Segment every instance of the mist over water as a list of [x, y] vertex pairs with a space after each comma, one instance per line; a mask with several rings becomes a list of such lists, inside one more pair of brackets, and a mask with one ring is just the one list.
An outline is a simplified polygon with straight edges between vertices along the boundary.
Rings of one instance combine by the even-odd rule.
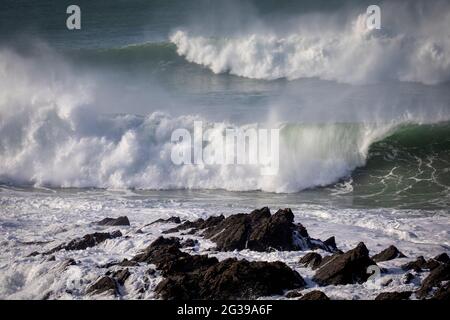
[[[1, 183], [59, 187], [135, 188], [140, 189], [223, 189], [231, 191], [261, 190], [266, 192], [289, 193], [330, 186], [334, 191], [401, 202], [416, 192], [425, 196], [423, 202], [443, 201], [439, 206], [448, 204], [449, 169], [450, 71], [450, 5], [445, 1], [387, 1], [382, 3], [382, 31], [370, 31], [365, 28], [363, 16], [368, 4], [358, 1], [334, 2], [285, 1], [281, 5], [272, 1], [230, 1], [212, 4], [208, 1], [181, 2], [177, 1], [119, 3], [113, 6], [80, 2], [83, 14], [83, 30], [74, 33], [64, 30], [64, 3], [34, 8], [23, 1], [24, 18], [17, 33], [0, 32], [0, 179]], [[170, 135], [177, 128], [192, 128], [194, 120], [201, 120], [220, 135], [227, 128], [262, 126], [281, 129], [280, 172], [274, 177], [261, 176], [259, 166], [175, 166], [170, 159], [171, 146]], [[425, 149], [430, 140], [419, 140], [427, 131], [440, 132], [433, 144], [437, 148]], [[11, 30], [19, 22], [2, 18], [3, 30]], [[413, 144], [397, 136], [406, 129], [412, 131]], [[7, 0], [2, 15], [10, 17], [15, 9]], [[48, 16], [50, 20], [29, 19], [43, 13]], [[396, 195], [395, 183], [401, 183], [403, 192]]]

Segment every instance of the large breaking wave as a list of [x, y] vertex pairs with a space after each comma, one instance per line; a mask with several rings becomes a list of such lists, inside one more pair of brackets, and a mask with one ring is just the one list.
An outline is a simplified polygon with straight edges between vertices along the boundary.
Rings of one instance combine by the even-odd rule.
[[[406, 124], [422, 121], [407, 115], [402, 119], [389, 122], [372, 122], [353, 124], [306, 124], [284, 123], [272, 124], [281, 129], [280, 154], [280, 170], [277, 176], [262, 176], [259, 166], [214, 165], [210, 166], [186, 165], [177, 167], [171, 160], [171, 133], [178, 128], [192, 128], [194, 120], [201, 120], [220, 137], [226, 128], [237, 127], [231, 123], [212, 123], [195, 115], [170, 116], [157, 111], [144, 117], [130, 114], [99, 115], [92, 104], [95, 88], [89, 80], [74, 77], [58, 58], [50, 57], [52, 69], [46, 67], [44, 63], [3, 50], [0, 54], [0, 81], [2, 88], [0, 95], [0, 181], [16, 184], [30, 184], [61, 187], [133, 188], [146, 189], [202, 189], [261, 190], [275, 192], [295, 192], [303, 189], [329, 185], [351, 174], [355, 168], [364, 166], [370, 154], [373, 143], [384, 139]], [[448, 136], [448, 126], [440, 136], [444, 142]], [[62, 64], [58, 72], [52, 72], [57, 64]], [[248, 129], [256, 124], [240, 126]]]
[[203, 32], [184, 30], [175, 31], [169, 40], [177, 46], [177, 52], [191, 62], [207, 67], [215, 73], [226, 73], [249, 78], [271, 80], [281, 78], [293, 79], [314, 77], [322, 79], [354, 84], [364, 84], [390, 80], [431, 84], [446, 82], [450, 80], [450, 8], [446, 2], [432, 1], [427, 5], [413, 1], [403, 2], [381, 2], [382, 22], [382, 30], [369, 30], [366, 25], [366, 14], [351, 9], [343, 13], [344, 21], [335, 22], [337, 13], [326, 13], [311, 15], [301, 15], [287, 27], [281, 28], [262, 26], [218, 36]]

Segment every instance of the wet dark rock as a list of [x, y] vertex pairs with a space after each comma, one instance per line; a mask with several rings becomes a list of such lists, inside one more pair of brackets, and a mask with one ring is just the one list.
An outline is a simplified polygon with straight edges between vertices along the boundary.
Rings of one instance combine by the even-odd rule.
[[73, 240], [66, 244], [64, 243], [43, 254], [51, 254], [57, 251], [62, 250], [66, 250], [70, 251], [75, 250], [83, 250], [87, 248], [96, 246], [96, 245], [105, 241], [109, 239], [112, 239], [123, 236], [120, 231], [115, 231], [111, 233], [95, 233], [86, 235], [81, 238], [77, 238]]
[[34, 251], [32, 252], [31, 253], [26, 256], [28, 257], [32, 257], [42, 254], [36, 251]]
[[276, 294], [281, 294], [284, 290], [305, 287], [305, 282], [300, 275], [281, 262], [250, 262], [245, 260], [229, 259], [219, 262], [216, 258], [203, 255], [193, 255], [180, 251], [181, 245], [178, 238], [167, 238], [159, 237], [141, 253], [132, 259], [134, 261], [145, 262], [155, 264], [165, 278], [156, 288], [156, 292], [164, 299], [244, 299]]
[[133, 267], [138, 265], [138, 263], [134, 261], [131, 261], [127, 259], [125, 259], [117, 265], [120, 265], [118, 266], [127, 267]]
[[172, 223], [179, 224], [181, 223], [181, 219], [179, 217], [173, 216], [175, 217], [170, 217], [166, 219], [158, 219], [154, 221], [147, 225], [145, 226], [147, 226], [159, 223]]
[[112, 277], [106, 276], [102, 276], [93, 284], [87, 288], [86, 293], [89, 294], [98, 294], [102, 293], [107, 292], [111, 294], [117, 294], [118, 290], [116, 283], [116, 282]]
[[169, 229], [163, 232], [165, 234], [173, 233], [191, 229], [193, 229], [189, 232], [185, 234], [193, 234], [200, 230], [213, 227], [225, 219], [226, 218], [222, 215], [218, 216], [212, 216], [208, 218], [205, 220], [201, 218], [195, 221], [187, 221], [182, 224], [181, 225], [174, 228]]
[[343, 253], [338, 252], [336, 253], [334, 253], [334, 254], [322, 257], [322, 260], [319, 266], [318, 266], [319, 268], [323, 266], [338, 256], [342, 254]]
[[120, 216], [122, 217], [114, 218], [108, 218], [110, 217], [105, 218], [102, 220], [97, 222], [98, 225], [107, 226], [130, 226], [130, 223], [128, 217], [124, 216]]
[[290, 290], [292, 291], [288, 291], [285, 295], [286, 298], [298, 298], [302, 296], [304, 294], [300, 291], [302, 290]]
[[340, 250], [338, 249], [335, 241], [335, 237], [333, 236], [329, 238], [323, 242], [323, 244], [333, 250], [328, 250], [331, 251], [336, 251], [336, 252]]
[[398, 250], [395, 246], [391, 245], [386, 249], [375, 255], [371, 258], [376, 262], [380, 262], [392, 260], [397, 258], [401, 258], [406, 257], [403, 253]]
[[417, 292], [416, 291], [416, 296], [421, 299], [426, 297], [433, 287], [440, 287], [442, 281], [446, 281], [450, 280], [450, 264], [441, 264], [441, 265], [432, 270], [428, 276], [424, 279], [421, 286]]
[[120, 285], [123, 285], [130, 275], [131, 275], [128, 269], [126, 268], [124, 269], [118, 270], [113, 273], [112, 276]]
[[217, 258], [211, 258], [204, 255], [190, 255], [187, 253], [180, 251], [181, 245], [178, 238], [167, 238], [159, 237], [142, 252], [134, 257], [131, 261], [140, 262], [152, 263], [156, 265], [157, 269], [161, 270], [164, 276], [179, 272], [188, 272], [210, 266], [218, 262]]
[[317, 290], [312, 290], [314, 291], [311, 291], [302, 296], [299, 300], [330, 300], [328, 296], [326, 294], [321, 291]]
[[413, 270], [417, 272], [421, 272], [423, 268], [426, 268], [427, 264], [427, 263], [423, 256], [419, 256], [415, 261], [412, 261], [405, 264], [400, 267], [405, 271]]
[[154, 276], [157, 272], [155, 269], [151, 268], [149, 268], [146, 272], [146, 274], [150, 276]]
[[188, 273], [180, 273], [170, 276], [164, 280], [157, 286], [156, 291], [162, 298], [167, 299], [187, 300], [196, 299], [248, 299], [277, 294], [281, 294], [286, 289], [300, 288], [305, 286], [305, 282], [301, 276], [281, 262], [252, 262], [230, 258], [215, 264], [204, 270], [198, 270]]
[[313, 281], [321, 285], [341, 285], [358, 283], [362, 283], [366, 281], [370, 275], [366, 272], [368, 267], [376, 264], [369, 256], [369, 251], [362, 241], [357, 247], [343, 254], [337, 254], [328, 259], [326, 263], [322, 264], [320, 268], [313, 277]]
[[438, 289], [432, 298], [433, 300], [450, 301], [450, 282], [447, 283]]
[[450, 257], [446, 254], [448, 253], [444, 253], [440, 254], [438, 256], [434, 257], [434, 261], [435, 260], [442, 263], [446, 264], [450, 263]]
[[410, 297], [412, 293], [411, 291], [407, 291], [403, 292], [383, 292], [378, 295], [375, 299], [376, 300], [391, 300], [395, 301], [402, 300], [408, 300]]
[[327, 246], [323, 241], [310, 238], [306, 229], [300, 224], [294, 224], [294, 215], [290, 209], [286, 209], [278, 210], [275, 214], [271, 215], [270, 210], [266, 207], [259, 210], [255, 210], [249, 214], [238, 214], [232, 215], [226, 218], [222, 216], [216, 217], [211, 217], [206, 220], [199, 219], [193, 222], [186, 222], [179, 227], [168, 230], [167, 233], [176, 232], [186, 229], [190, 229], [196, 231], [203, 230], [203, 236], [215, 242], [217, 246], [217, 250], [224, 251], [228, 251], [248, 249], [256, 251], [287, 250], [308, 250], [321, 249], [332, 252], [335, 251], [335, 242], [330, 238]]
[[311, 253], [308, 253], [299, 260], [299, 263], [304, 266], [311, 267], [309, 268], [316, 269], [321, 264], [322, 260], [322, 256], [320, 254], [313, 252], [309, 252]]
[[430, 270], [432, 270], [436, 268], [442, 264], [442, 263], [434, 259], [429, 259], [426, 263], [426, 268]]

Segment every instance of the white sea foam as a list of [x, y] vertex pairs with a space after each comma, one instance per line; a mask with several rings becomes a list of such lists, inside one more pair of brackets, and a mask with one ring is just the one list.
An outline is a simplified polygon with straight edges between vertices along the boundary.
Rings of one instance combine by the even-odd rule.
[[[356, 167], [364, 165], [370, 145], [388, 133], [393, 124], [318, 125], [272, 124], [281, 129], [280, 146], [280, 170], [277, 176], [262, 176], [260, 165], [188, 165], [176, 166], [171, 160], [172, 143], [171, 134], [177, 128], [192, 129], [194, 120], [202, 120], [197, 116], [185, 116], [173, 117], [157, 112], [145, 116], [125, 115], [99, 115], [90, 103], [96, 89], [89, 81], [72, 76], [70, 71], [63, 67], [50, 77], [37, 67], [40, 61], [31, 61], [4, 50], [0, 55], [0, 83], [4, 89], [0, 94], [0, 176], [2, 181], [31, 184], [43, 186], [159, 189], [200, 189], [257, 190], [280, 192], [291, 192], [313, 187], [327, 185], [351, 173]], [[209, 123], [205, 120], [206, 126], [214, 131], [212, 145], [221, 146], [220, 140], [228, 127], [237, 127], [228, 123]], [[256, 124], [248, 124], [240, 128], [256, 127]]]
[[[219, 214], [231, 215], [240, 212], [249, 212], [255, 208], [254, 204], [244, 205], [241, 199], [228, 207], [229, 199], [222, 193], [205, 195], [201, 192], [187, 192], [183, 195], [171, 194], [166, 191], [143, 194], [102, 190], [78, 190], [74, 192], [63, 191], [29, 190], [20, 191], [4, 188], [0, 193], [0, 205], [2, 212], [0, 219], [0, 299], [70, 299], [115, 298], [111, 295], [103, 296], [86, 296], [86, 288], [94, 281], [106, 273], [107, 269], [98, 267], [109, 263], [129, 259], [145, 248], [165, 230], [176, 225], [173, 224], [154, 224], [144, 227], [155, 220], [172, 216], [193, 220]], [[381, 263], [382, 267], [389, 269], [389, 274], [382, 274], [382, 281], [395, 280], [387, 287], [374, 283], [358, 284], [338, 287], [330, 286], [320, 288], [333, 299], [372, 299], [380, 292], [390, 290], [416, 290], [419, 283], [402, 284], [400, 266], [422, 254], [427, 258], [449, 251], [448, 232], [450, 223], [444, 212], [422, 212], [418, 210], [367, 209], [334, 209], [326, 206], [297, 204], [292, 206], [296, 221], [304, 225], [312, 237], [324, 239], [334, 235], [339, 248], [346, 251], [355, 247], [359, 241], [364, 241], [372, 255], [394, 244], [409, 257]], [[230, 252], [207, 251], [215, 245], [210, 241], [201, 239], [196, 253], [218, 256], [219, 260], [234, 256], [239, 259], [271, 261], [283, 261], [302, 275], [310, 286], [309, 291], [316, 286], [312, 281], [315, 271], [299, 266], [297, 259], [308, 252], [255, 252], [247, 250]], [[148, 275], [149, 264], [129, 268], [131, 275], [123, 288], [123, 299], [156, 299], [154, 288], [162, 278], [159, 272], [154, 275]], [[26, 257], [32, 252], [49, 250], [60, 244], [89, 233], [111, 231], [121, 229], [124, 236], [106, 241], [94, 247], [77, 251], [62, 250], [54, 253], [55, 261], [42, 256]], [[127, 214], [131, 223], [130, 227], [102, 227], [93, 223], [107, 216], [115, 217]], [[273, 212], [278, 208], [270, 197], [265, 197], [265, 203], [271, 206]], [[78, 264], [69, 266], [63, 262], [73, 258]], [[248, 199], [253, 204], [254, 196], [249, 195]], [[427, 273], [418, 276], [424, 278]], [[318, 250], [322, 254], [329, 254]]]
[[[397, 7], [389, 2], [383, 2], [382, 7], [382, 30], [369, 30], [366, 25], [366, 16], [362, 13], [351, 12], [346, 14], [349, 23], [332, 24], [333, 14], [316, 15], [314, 20], [303, 17], [298, 18], [298, 27], [292, 27], [287, 30], [279, 31], [265, 30], [255, 31], [251, 29], [230, 36], [216, 37], [206, 36], [201, 33], [184, 30], [175, 31], [170, 39], [177, 47], [177, 51], [189, 61], [210, 68], [215, 74], [228, 72], [234, 75], [250, 78], [271, 80], [281, 78], [293, 79], [314, 77], [322, 79], [355, 84], [363, 84], [394, 80], [430, 84], [446, 82], [450, 80], [450, 41], [449, 35], [450, 7], [442, 3], [432, 2], [427, 10], [421, 9], [413, 4], [405, 7]], [[407, 22], [412, 18], [402, 16], [408, 13], [418, 19], [414, 23]], [[316, 24], [321, 21], [318, 27], [309, 26], [311, 20]]]

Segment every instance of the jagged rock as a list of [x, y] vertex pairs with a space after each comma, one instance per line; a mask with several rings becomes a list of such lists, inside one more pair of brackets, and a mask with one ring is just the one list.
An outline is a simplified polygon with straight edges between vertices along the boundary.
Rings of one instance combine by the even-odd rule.
[[119, 266], [126, 267], [133, 267], [139, 264], [135, 261], [131, 261], [125, 258], [123, 261], [118, 264]]
[[191, 232], [185, 234], [193, 234], [199, 230], [201, 230], [212, 227], [216, 225], [225, 219], [226, 218], [222, 215], [218, 216], [212, 216], [205, 220], [201, 218], [195, 221], [187, 221], [182, 224], [181, 225], [167, 230], [162, 233], [166, 234], [178, 232], [185, 230], [192, 229]]
[[181, 245], [178, 238], [165, 238], [159, 237], [141, 253], [131, 260], [136, 261], [155, 264], [166, 279], [158, 284], [156, 291], [163, 299], [245, 299], [282, 293], [285, 289], [293, 289], [305, 286], [303, 278], [297, 273], [281, 262], [250, 262], [245, 260], [227, 259], [219, 262], [216, 258], [203, 255], [190, 255], [180, 250]]
[[110, 217], [105, 218], [100, 221], [97, 222], [98, 225], [107, 226], [130, 226], [130, 223], [128, 217], [124, 216], [120, 216], [122, 217], [114, 218], [108, 218]]
[[442, 263], [446, 264], [450, 263], [450, 257], [446, 254], [448, 253], [444, 253], [440, 254], [433, 259], [435, 260]]
[[215, 264], [204, 270], [198, 270], [188, 273], [181, 273], [170, 276], [164, 280], [157, 286], [156, 291], [159, 294], [165, 299], [238, 299], [249, 299], [264, 296], [268, 296], [276, 294], [280, 294], [286, 289], [290, 289], [299, 288], [305, 286], [305, 282], [301, 276], [281, 262], [251, 262], [244, 260], [238, 260], [233, 258], [229, 258]]
[[318, 266], [319, 268], [323, 266], [333, 259], [342, 254], [341, 252], [338, 252], [334, 253], [334, 254], [322, 257], [322, 260], [319, 266]]
[[331, 251], [335, 251], [336, 252], [340, 251], [337, 247], [335, 240], [335, 237], [333, 236], [329, 238], [323, 242], [324, 245], [332, 249]]
[[329, 246], [322, 241], [310, 238], [305, 228], [300, 224], [294, 224], [294, 215], [290, 209], [283, 209], [272, 215], [267, 207], [259, 210], [255, 210], [249, 214], [238, 214], [232, 215], [226, 218], [222, 216], [216, 217], [211, 217], [206, 220], [200, 219], [193, 222], [186, 222], [179, 226], [166, 231], [167, 233], [178, 232], [182, 230], [189, 229], [194, 231], [203, 230], [203, 236], [215, 242], [217, 246], [217, 250], [224, 251], [228, 251], [248, 249], [256, 251], [285, 250], [302, 250], [321, 249], [332, 252], [335, 251], [335, 244], [333, 239], [328, 239]]
[[300, 298], [300, 300], [330, 300], [329, 298], [326, 294], [321, 291], [317, 290], [314, 290], [307, 293]]
[[432, 298], [433, 300], [450, 301], [450, 282], [447, 282], [446, 284], [438, 289]]
[[395, 246], [391, 245], [386, 249], [375, 255], [371, 258], [376, 262], [380, 262], [392, 260], [397, 258], [401, 258], [406, 257], [403, 253], [398, 250]]
[[341, 285], [367, 282], [369, 275], [367, 272], [367, 268], [372, 265], [377, 265], [369, 256], [369, 252], [365, 245], [361, 242], [357, 247], [343, 254], [337, 254], [328, 259], [326, 263], [321, 265], [320, 269], [318, 270], [312, 280], [321, 285]]
[[421, 286], [417, 292], [416, 291], [416, 296], [421, 299], [426, 297], [427, 295], [433, 287], [439, 287], [442, 281], [446, 281], [450, 280], [450, 264], [441, 264], [441, 265], [432, 270], [428, 276], [424, 279]]
[[179, 272], [188, 272], [205, 267], [208, 267], [218, 262], [216, 258], [210, 257], [203, 255], [197, 255], [193, 256], [179, 250], [181, 246], [178, 238], [167, 238], [159, 237], [142, 252], [134, 257], [131, 261], [140, 262], [152, 263], [156, 265], [157, 269], [161, 270], [164, 276]]
[[64, 243], [43, 254], [47, 255], [51, 254], [57, 251], [62, 250], [66, 250], [70, 251], [75, 250], [83, 250], [90, 247], [94, 247], [96, 245], [109, 239], [112, 239], [123, 236], [120, 231], [115, 231], [111, 233], [98, 233], [88, 234], [80, 238], [73, 239], [73, 240], [66, 244]]
[[304, 266], [307, 266], [313, 269], [315, 269], [321, 264], [322, 260], [322, 256], [320, 254], [313, 252], [309, 252], [311, 253], [308, 253], [299, 260], [299, 263]]
[[403, 292], [383, 292], [378, 295], [375, 299], [376, 300], [396, 300], [394, 301], [401, 300], [408, 300], [410, 297], [412, 293], [411, 291], [407, 291]]
[[121, 285], [123, 285], [130, 275], [131, 275], [128, 269], [126, 268], [124, 269], [118, 270], [113, 273], [112, 276], [113, 278], [117, 280], [117, 282]]
[[175, 217], [170, 217], [166, 219], [158, 219], [154, 221], [147, 225], [146, 226], [152, 225], [158, 223], [172, 223], [179, 224], [181, 223], [181, 219], [179, 217], [173, 216]]
[[434, 259], [429, 259], [426, 263], [425, 267], [430, 270], [432, 270], [436, 268], [442, 264], [438, 261]]
[[303, 295], [301, 291], [299, 290], [290, 290], [292, 291], [288, 291], [285, 295], [286, 298], [298, 298], [302, 296]]
[[405, 271], [413, 270], [417, 272], [421, 272], [422, 270], [422, 268], [426, 268], [427, 264], [427, 263], [423, 256], [419, 256], [415, 261], [412, 261], [401, 266], [401, 268]]
[[114, 279], [110, 277], [106, 276], [102, 276], [93, 284], [87, 288], [86, 293], [89, 294], [98, 294], [106, 292], [108, 292], [112, 294], [117, 294], [118, 291], [116, 283]]

